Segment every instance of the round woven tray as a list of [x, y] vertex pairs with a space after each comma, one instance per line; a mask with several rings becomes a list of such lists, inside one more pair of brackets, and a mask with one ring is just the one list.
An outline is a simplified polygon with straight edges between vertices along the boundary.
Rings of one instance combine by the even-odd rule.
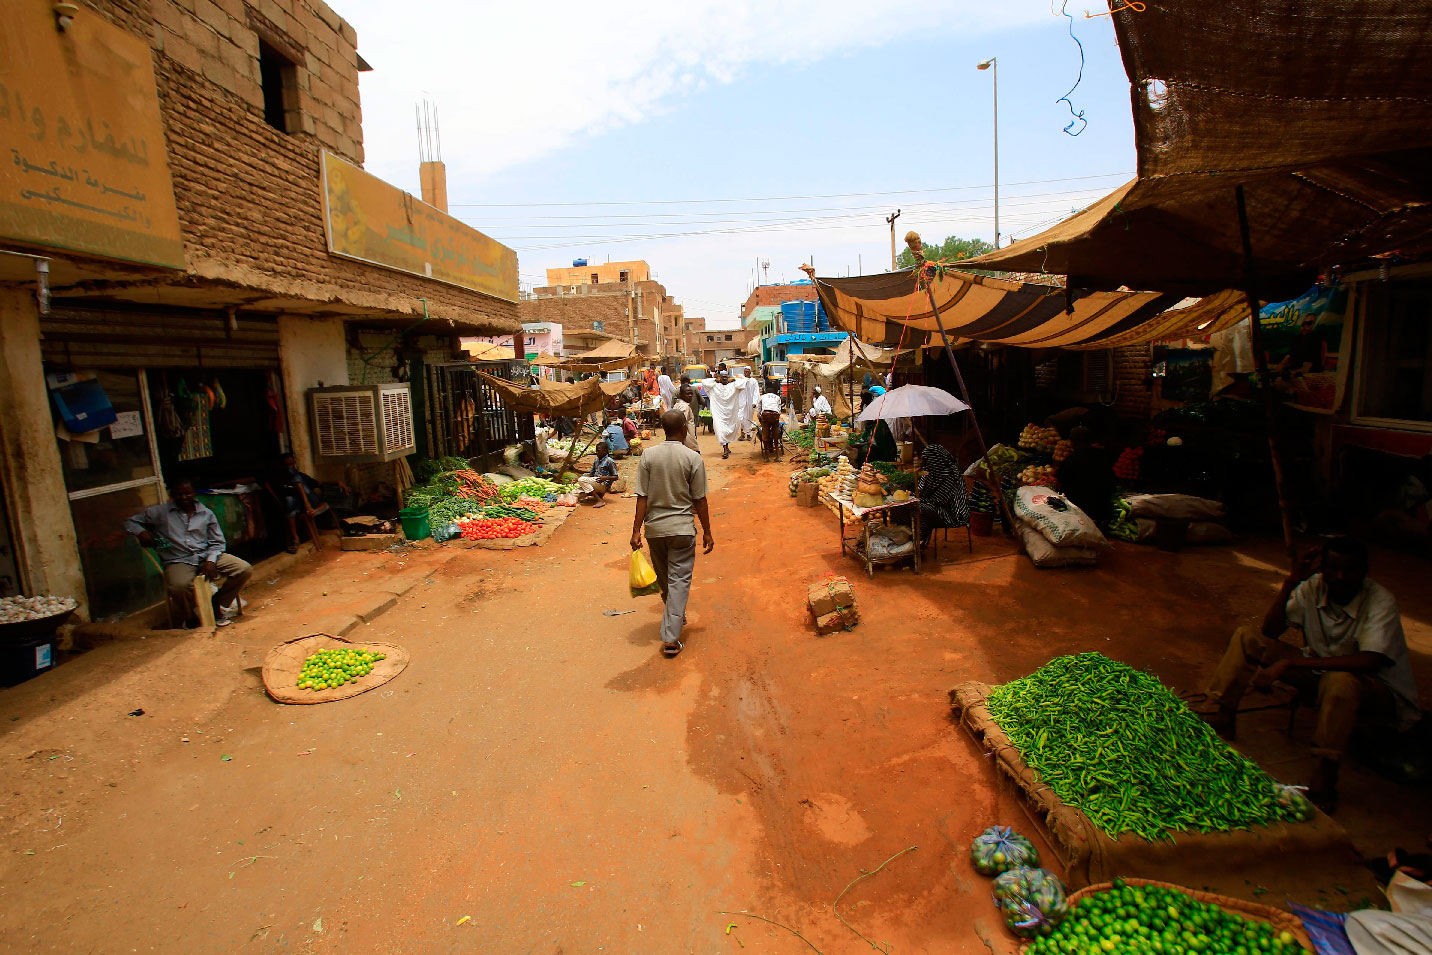
[[[1312, 952], [1314, 948], [1299, 919], [1291, 913], [1274, 907], [1206, 892], [1167, 882], [1135, 878], [1125, 878], [1124, 882], [1133, 886], [1151, 886], [1179, 891], [1203, 903], [1215, 905], [1248, 919], [1268, 923], [1279, 931], [1288, 931], [1305, 950]], [[1113, 883], [1107, 882], [1087, 886], [1068, 896], [1068, 902], [1071, 910], [1082, 900], [1094, 894], [1112, 889]]]
[[[395, 645], [372, 642], [357, 642], [323, 633], [298, 638], [273, 648], [266, 657], [262, 671], [262, 678], [266, 691], [275, 701], [290, 704], [311, 704], [335, 701], [356, 696], [380, 686], [395, 677], [408, 665], [410, 657], [407, 651]], [[376, 662], [371, 672], [355, 681], [336, 687], [320, 690], [301, 689], [296, 685], [299, 674], [306, 659], [320, 649], [355, 647], [383, 652], [386, 658]]]

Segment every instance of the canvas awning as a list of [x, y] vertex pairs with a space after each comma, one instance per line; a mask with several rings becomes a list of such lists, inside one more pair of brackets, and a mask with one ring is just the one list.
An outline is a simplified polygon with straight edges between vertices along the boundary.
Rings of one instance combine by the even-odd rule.
[[617, 370], [629, 366], [638, 360], [635, 347], [628, 343], [615, 339], [604, 343], [589, 351], [565, 360], [560, 364], [563, 369], [576, 372], [592, 372]]
[[812, 370], [821, 378], [834, 378], [845, 374], [850, 367], [885, 369], [892, 367], [898, 355], [908, 354], [908, 349], [898, 353], [893, 349], [888, 349], [862, 342], [853, 336], [849, 336], [838, 345], [835, 353], [827, 363], [815, 366]]
[[563, 363], [563, 359], [544, 351], [531, 363], [536, 366], [559, 366]]
[[[1178, 301], [1180, 296], [1150, 292], [1094, 292], [1020, 283], [944, 269], [929, 280], [947, 333], [958, 339], [1043, 348], [1092, 345], [1139, 327]], [[817, 291], [831, 322], [867, 342], [899, 343], [901, 324], [922, 332], [939, 331], [926, 291], [914, 268], [882, 274], [856, 277], [816, 279]]]
[[479, 362], [514, 361], [518, 359], [512, 346], [485, 342], [464, 342], [461, 347], [467, 354], [470, 361]]
[[605, 406], [607, 399], [625, 389], [627, 382], [603, 382], [593, 377], [580, 382], [566, 382], [540, 381], [538, 389], [479, 372], [483, 381], [497, 391], [506, 405], [514, 411], [553, 416], [573, 417], [601, 411]]
[[962, 267], [1064, 274], [1076, 288], [1130, 287], [1202, 295], [1246, 284], [1235, 188], [1244, 187], [1251, 242], [1262, 298], [1292, 297], [1312, 284], [1321, 268], [1394, 251], [1432, 248], [1432, 55], [1432, 5], [1389, 4], [1364, 0], [1162, 0], [1137, 9], [1125, 4], [1112, 17], [1131, 90], [1139, 177], [1080, 213], [1034, 237], [962, 263]]

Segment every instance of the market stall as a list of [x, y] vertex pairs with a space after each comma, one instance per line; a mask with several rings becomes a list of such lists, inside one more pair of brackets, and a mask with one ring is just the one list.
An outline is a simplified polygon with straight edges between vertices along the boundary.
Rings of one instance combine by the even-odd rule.
[[973, 739], [992, 756], [1002, 778], [1012, 784], [1028, 817], [1042, 830], [1073, 887], [1105, 882], [1125, 872], [1239, 895], [1250, 884], [1275, 883], [1292, 869], [1342, 865], [1354, 851], [1343, 828], [1311, 805], [1296, 787], [1283, 786], [1223, 741], [1154, 676], [1093, 652], [1058, 658], [1028, 676], [997, 687], [968, 681], [950, 692], [954, 714]]

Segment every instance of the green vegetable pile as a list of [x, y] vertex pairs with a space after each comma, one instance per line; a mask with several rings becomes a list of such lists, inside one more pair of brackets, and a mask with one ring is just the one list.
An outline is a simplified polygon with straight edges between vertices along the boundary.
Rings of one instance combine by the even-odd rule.
[[317, 651], [304, 661], [296, 685], [302, 689], [320, 690], [341, 686], [368, 674], [376, 663], [386, 658], [384, 653], [352, 648], [331, 648]]
[[988, 696], [989, 712], [1058, 798], [1082, 811], [1112, 838], [1128, 832], [1150, 841], [1173, 841], [1169, 831], [1223, 832], [1299, 817], [1303, 810], [1280, 799], [1280, 788], [1257, 765], [1228, 746], [1155, 677], [1093, 652], [1057, 658], [1029, 676], [993, 689]]
[[485, 505], [477, 508], [471, 513], [476, 513], [479, 518], [490, 519], [513, 518], [531, 523], [541, 523], [539, 515], [535, 511], [527, 508], [503, 504], [501, 505]]
[[473, 467], [466, 458], [449, 456], [435, 459], [424, 459], [417, 462], [413, 467], [414, 480], [419, 484], [426, 484], [438, 475], [447, 472], [465, 470]]
[[808, 425], [794, 428], [788, 428], [784, 437], [785, 443], [804, 449], [810, 449], [814, 447], [815, 433], [815, 425]]
[[892, 462], [874, 462], [873, 467], [887, 478], [890, 490], [901, 490], [914, 491], [918, 484], [918, 474], [912, 471], [902, 470], [900, 466]]
[[1116, 495], [1113, 500], [1113, 516], [1108, 525], [1107, 530], [1108, 536], [1131, 543], [1138, 543], [1139, 530], [1137, 520], [1131, 515], [1131, 507], [1127, 500], [1120, 495]]
[[549, 494], [560, 494], [574, 492], [576, 488], [574, 484], [561, 484], [541, 478], [534, 477], [521, 479], [499, 487], [498, 493], [503, 501], [512, 502], [525, 495], [540, 499], [544, 498]]
[[1290, 932], [1280, 931], [1265, 922], [1246, 919], [1213, 904], [1201, 902], [1178, 890], [1150, 885], [1130, 886], [1116, 879], [1111, 889], [1081, 899], [1057, 929], [1033, 942], [1026, 955], [1102, 955], [1113, 951], [1125, 955], [1204, 955], [1211, 952], [1232, 955], [1294, 955], [1305, 951]]

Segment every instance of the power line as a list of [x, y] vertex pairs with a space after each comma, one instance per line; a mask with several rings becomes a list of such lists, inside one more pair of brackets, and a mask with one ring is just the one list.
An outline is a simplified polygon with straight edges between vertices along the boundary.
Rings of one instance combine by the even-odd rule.
[[[765, 197], [745, 197], [655, 200], [617, 200], [570, 202], [486, 203], [450, 203], [449, 208], [526, 208], [551, 207], [614, 206], [688, 204], [702, 204], [728, 202], [758, 202], [891, 196], [986, 189], [992, 188], [992, 184], [974, 185], [872, 192], [862, 192]], [[1010, 186], [1046, 184], [1132, 176], [1130, 172], [1113, 172], [1104, 174], [1017, 182], [1005, 184]]]
[[[639, 213], [612, 213], [592, 215], [529, 215], [505, 217], [483, 217], [479, 219], [469, 217], [464, 221], [479, 221], [484, 224], [511, 222], [528, 222], [534, 220], [573, 220], [595, 222], [622, 219], [640, 219], [652, 216], [677, 219], [698, 219], [727, 216], [772, 216], [821, 212], [864, 212], [883, 211], [887, 206], [883, 204], [871, 205], [853, 205], [776, 209], [742, 209], [713, 212], [666, 212], [655, 210]], [[1061, 198], [1069, 196], [1104, 195], [1104, 189], [1084, 189], [1015, 194], [1006, 198], [1013, 199]], [[972, 204], [989, 205], [988, 199], [971, 199], [907, 203], [905, 207], [911, 209], [938, 208], [957, 208]], [[552, 222], [551, 227], [562, 227], [561, 222]]]

